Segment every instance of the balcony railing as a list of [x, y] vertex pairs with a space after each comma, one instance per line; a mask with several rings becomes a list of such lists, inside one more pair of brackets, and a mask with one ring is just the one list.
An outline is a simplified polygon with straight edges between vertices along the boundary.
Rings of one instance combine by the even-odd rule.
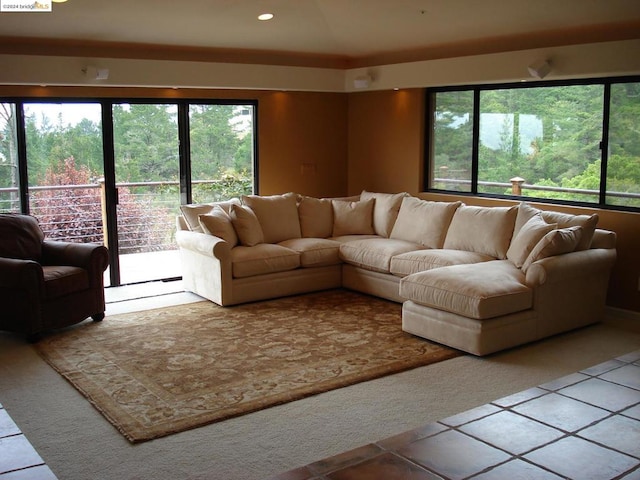
[[[175, 230], [175, 217], [179, 212], [180, 194], [178, 181], [160, 182], [125, 182], [117, 184], [118, 194], [118, 239], [120, 254], [173, 250], [177, 248], [174, 238]], [[76, 185], [44, 186], [29, 186], [30, 213], [37, 217], [47, 238], [82, 243], [94, 242], [107, 244], [105, 196], [104, 182], [99, 180], [95, 183]], [[194, 189], [200, 197], [211, 201], [225, 199], [234, 189], [251, 187], [251, 178], [232, 182], [225, 179], [193, 181]], [[20, 212], [18, 187], [0, 188], [0, 212]], [[246, 192], [239, 191], [234, 194], [239, 195]]]

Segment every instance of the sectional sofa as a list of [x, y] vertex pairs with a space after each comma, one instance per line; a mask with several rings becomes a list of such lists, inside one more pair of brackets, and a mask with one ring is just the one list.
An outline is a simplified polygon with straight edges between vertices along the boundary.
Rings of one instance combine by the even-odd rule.
[[402, 304], [402, 327], [406, 332], [481, 356], [597, 322], [603, 317], [610, 272], [616, 260], [616, 233], [597, 228], [598, 215], [574, 215], [538, 209], [525, 202], [509, 207], [478, 207], [456, 202], [431, 202], [403, 193], [390, 194], [364, 191], [357, 197], [326, 199], [290, 194], [268, 196], [249, 195], [223, 202], [183, 206], [177, 221], [176, 240], [180, 250], [185, 288], [220, 305], [225, 306], [295, 294], [344, 287]]

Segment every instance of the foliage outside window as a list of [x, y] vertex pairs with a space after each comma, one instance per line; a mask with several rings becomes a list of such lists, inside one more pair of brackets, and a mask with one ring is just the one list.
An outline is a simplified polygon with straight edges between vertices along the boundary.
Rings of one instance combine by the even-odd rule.
[[431, 107], [428, 137], [428, 189], [500, 196], [513, 196], [575, 203], [640, 208], [640, 132], [637, 127], [640, 122], [640, 84], [636, 80], [611, 80], [568, 84], [523, 84], [495, 87], [473, 87], [458, 89], [434, 89], [427, 92]]

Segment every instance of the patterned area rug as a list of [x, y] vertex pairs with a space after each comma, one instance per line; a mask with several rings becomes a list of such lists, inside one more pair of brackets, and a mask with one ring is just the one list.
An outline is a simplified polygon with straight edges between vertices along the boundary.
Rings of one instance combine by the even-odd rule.
[[409, 335], [401, 330], [401, 305], [348, 291], [335, 290], [225, 308], [204, 302], [107, 317], [102, 323], [86, 323], [43, 339], [36, 347], [44, 359], [76, 388], [131, 442], [142, 442], [319, 393], [454, 357], [460, 352]]

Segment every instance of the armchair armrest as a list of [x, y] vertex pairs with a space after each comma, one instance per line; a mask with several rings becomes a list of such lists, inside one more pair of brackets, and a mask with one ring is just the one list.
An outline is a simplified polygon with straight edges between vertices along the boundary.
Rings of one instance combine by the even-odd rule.
[[45, 265], [66, 265], [84, 268], [92, 272], [104, 272], [108, 265], [108, 251], [105, 246], [96, 244], [75, 243], [58, 241], [44, 241], [42, 245], [42, 263]]
[[41, 291], [44, 287], [44, 281], [42, 269], [40, 264], [32, 260], [28, 260], [0, 257], [0, 288], [35, 288]]
[[198, 253], [223, 260], [230, 260], [230, 246], [227, 242], [220, 238], [212, 235], [190, 231], [176, 231], [176, 241], [179, 247], [194, 251]]
[[592, 249], [568, 253], [560, 255], [545, 258], [537, 261], [532, 264], [527, 271], [526, 276], [526, 284], [530, 286], [538, 286], [547, 283], [553, 283], [566, 280], [586, 278], [593, 274], [608, 274], [615, 262], [616, 258], [616, 249]]

